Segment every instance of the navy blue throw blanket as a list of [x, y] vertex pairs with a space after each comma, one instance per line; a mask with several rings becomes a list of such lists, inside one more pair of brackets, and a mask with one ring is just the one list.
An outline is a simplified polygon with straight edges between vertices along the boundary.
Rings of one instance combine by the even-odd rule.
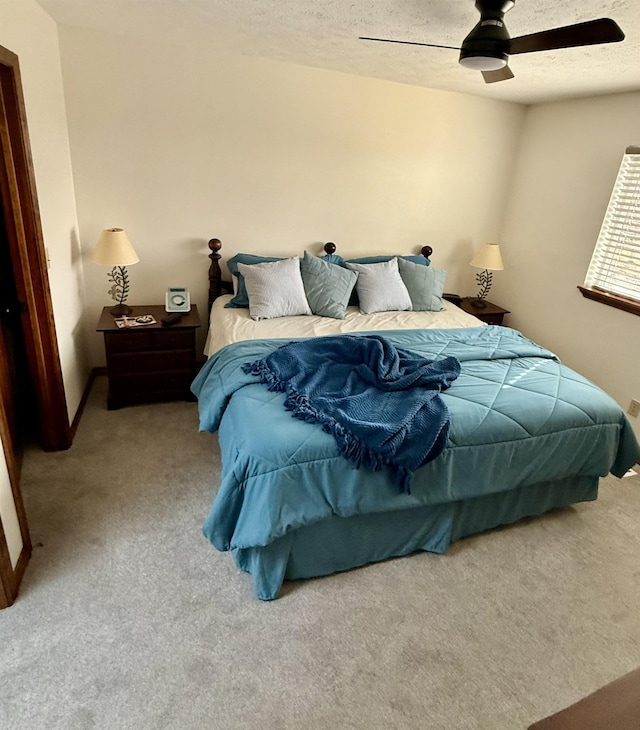
[[435, 458], [445, 446], [449, 429], [449, 413], [439, 394], [460, 374], [460, 363], [454, 356], [431, 361], [413, 352], [395, 347], [382, 336], [341, 335], [314, 338], [284, 345], [262, 359], [242, 366], [245, 372], [256, 376], [273, 391], [286, 393], [285, 406], [297, 419], [322, 424], [324, 430], [334, 436], [342, 454], [358, 466], [374, 471], [386, 466], [390, 468], [400, 492], [410, 493], [411, 472]]

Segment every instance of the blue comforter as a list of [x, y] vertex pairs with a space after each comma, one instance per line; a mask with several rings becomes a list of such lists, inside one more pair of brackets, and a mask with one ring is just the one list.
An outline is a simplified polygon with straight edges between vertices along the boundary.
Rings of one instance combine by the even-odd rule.
[[386, 466], [393, 474], [400, 491], [409, 493], [412, 472], [438, 456], [446, 444], [450, 423], [448, 410], [439, 395], [460, 373], [460, 363], [454, 356], [431, 360], [394, 346], [382, 336], [339, 335], [306, 339], [283, 345], [265, 357], [243, 366], [244, 371], [256, 376], [272, 391], [286, 393], [284, 407], [300, 420], [319, 424], [336, 439], [340, 453], [359, 467], [375, 471]]
[[199, 401], [200, 429], [218, 433], [222, 456], [222, 481], [203, 531], [218, 550], [264, 546], [295, 529], [336, 515], [344, 517], [440, 504], [579, 475], [621, 475], [640, 458], [640, 448], [621, 408], [602, 390], [562, 364], [553, 354], [526, 339], [521, 333], [502, 327], [480, 327], [467, 329], [394, 331], [385, 333], [386, 340], [431, 360], [452, 356], [461, 362], [461, 373], [442, 397], [450, 413], [451, 423], [447, 445], [439, 456], [413, 473], [410, 494], [399, 494], [386, 468], [372, 473], [356, 468], [340, 454], [334, 438], [318, 425], [295, 420], [284, 408], [285, 394], [270, 391], [242, 369], [245, 364], [265, 357], [287, 341], [277, 340], [247, 341], [228, 346], [209, 359], [191, 386]]

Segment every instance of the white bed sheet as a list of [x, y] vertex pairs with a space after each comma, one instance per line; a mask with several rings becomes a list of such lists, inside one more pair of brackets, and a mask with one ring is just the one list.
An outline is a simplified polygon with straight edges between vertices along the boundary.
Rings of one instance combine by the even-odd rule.
[[433, 329], [487, 326], [479, 320], [449, 302], [444, 301], [445, 310], [439, 312], [392, 311], [369, 314], [361, 314], [358, 307], [348, 307], [345, 318], [341, 320], [313, 315], [305, 316], [291, 316], [265, 320], [255, 321], [250, 318], [248, 309], [227, 308], [223, 306], [232, 299], [232, 295], [222, 295], [215, 300], [211, 312], [208, 333], [203, 354], [209, 357], [227, 345], [237, 342], [254, 339], [314, 337], [362, 331], [371, 331], [405, 329]]

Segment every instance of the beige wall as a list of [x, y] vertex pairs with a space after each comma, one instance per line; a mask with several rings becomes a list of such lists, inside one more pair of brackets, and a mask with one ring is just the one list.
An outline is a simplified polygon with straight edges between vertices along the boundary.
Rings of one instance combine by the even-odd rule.
[[[202, 311], [206, 305], [207, 238], [222, 238], [225, 258], [240, 250], [298, 255], [306, 248], [320, 253], [322, 241], [334, 240], [344, 256], [380, 252], [414, 252], [427, 242], [435, 248], [434, 265], [448, 270], [448, 291], [468, 287], [474, 276], [468, 264], [475, 246], [497, 237], [525, 111], [522, 106], [250, 58], [224, 56], [216, 51], [136, 42], [116, 36], [61, 28], [61, 43], [71, 147], [83, 252], [86, 261], [103, 226], [124, 226], [142, 261], [130, 269], [133, 303], [162, 302], [167, 285], [188, 286]], [[87, 261], [87, 326], [94, 364], [103, 361], [102, 343], [93, 331], [100, 308], [108, 303], [106, 269]]]
[[49, 276], [69, 416], [70, 421], [75, 414], [87, 381], [88, 368], [81, 322], [83, 311], [83, 277], [78, 241], [78, 232], [57, 30], [56, 23], [32, 0], [0, 0], [0, 44], [17, 55], [19, 59], [43, 233], [50, 261]]
[[[501, 238], [506, 270], [495, 277], [495, 299], [513, 311], [509, 323], [557, 353], [566, 364], [576, 369], [606, 390], [626, 409], [632, 397], [640, 400], [640, 317], [583, 298], [575, 287], [583, 282], [625, 147], [640, 143], [640, 92], [540, 105], [529, 109]], [[629, 418], [636, 431], [640, 436], [639, 419]]]

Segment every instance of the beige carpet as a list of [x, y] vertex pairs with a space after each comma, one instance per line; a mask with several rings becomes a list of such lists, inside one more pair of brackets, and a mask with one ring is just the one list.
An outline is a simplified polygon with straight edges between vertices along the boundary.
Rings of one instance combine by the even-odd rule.
[[254, 599], [250, 578], [237, 570], [230, 556], [216, 552], [201, 535], [201, 526], [215, 492], [220, 467], [216, 438], [198, 431], [195, 404], [173, 403], [106, 411], [104, 379], [98, 380], [71, 451], [47, 455], [33, 449], [26, 457], [23, 487], [35, 550], [17, 603], [0, 614], [0, 727], [21, 730], [147, 729], [280, 730], [340, 728], [455, 730], [510, 730], [523, 727], [572, 703], [640, 665], [640, 477], [603, 479], [600, 500], [460, 542], [445, 556], [421, 554], [322, 579], [288, 585], [281, 599], [265, 604]]

